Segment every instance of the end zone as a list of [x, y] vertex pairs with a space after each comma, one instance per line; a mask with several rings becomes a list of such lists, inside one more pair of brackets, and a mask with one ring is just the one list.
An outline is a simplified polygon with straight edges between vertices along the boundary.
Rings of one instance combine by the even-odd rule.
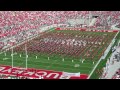
[[27, 69], [19, 68], [21, 67], [16, 67], [12, 68], [11, 66], [6, 66], [2, 65], [1, 67], [0, 65], [0, 74], [3, 75], [7, 75], [9, 78], [9, 76], [22, 77], [26, 77], [30, 79], [41, 79], [41, 77], [44, 77], [42, 79], [87, 79], [88, 75], [84, 74], [78, 75], [80, 76], [63, 75], [63, 72], [56, 71], [50, 70], [44, 70], [31, 68]]

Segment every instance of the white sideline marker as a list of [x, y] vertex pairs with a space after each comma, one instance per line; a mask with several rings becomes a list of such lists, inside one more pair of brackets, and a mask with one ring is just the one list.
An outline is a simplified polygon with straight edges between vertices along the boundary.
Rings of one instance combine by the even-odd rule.
[[3, 58], [3, 60], [6, 60], [10, 58], [8, 58]]
[[19, 56], [21, 57], [21, 53]]
[[27, 57], [28, 59], [28, 54]]
[[85, 59], [83, 59], [82, 62], [83, 63]]
[[3, 54], [6, 56], [6, 53]]
[[82, 59], [82, 64], [84, 62]]
[[74, 60], [71, 61], [74, 62]]
[[11, 54], [11, 58], [13, 55], [14, 54]]
[[62, 60], [64, 63], [64, 58]]
[[37, 55], [36, 58], [37, 60]]

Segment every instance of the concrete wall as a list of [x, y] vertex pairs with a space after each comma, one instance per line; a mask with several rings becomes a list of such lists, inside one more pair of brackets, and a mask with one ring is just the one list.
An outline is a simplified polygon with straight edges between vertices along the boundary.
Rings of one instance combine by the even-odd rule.
[[92, 19], [88, 20], [90, 19], [85, 19], [79, 18], [81, 19], [70, 19], [66, 22], [72, 25], [80, 24], [84, 24], [89, 25], [89, 23], [91, 20]]

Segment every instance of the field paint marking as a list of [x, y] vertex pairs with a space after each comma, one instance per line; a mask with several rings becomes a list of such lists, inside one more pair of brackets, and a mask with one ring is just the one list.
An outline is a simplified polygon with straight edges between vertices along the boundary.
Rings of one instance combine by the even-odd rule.
[[10, 58], [8, 58], [3, 58], [3, 60], [6, 60]]

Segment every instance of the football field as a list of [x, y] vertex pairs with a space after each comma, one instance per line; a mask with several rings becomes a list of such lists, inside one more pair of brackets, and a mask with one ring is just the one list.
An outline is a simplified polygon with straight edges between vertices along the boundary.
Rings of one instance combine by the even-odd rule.
[[[100, 32], [86, 31], [66, 30], [53, 30], [53, 31], [42, 33], [44, 34], [41, 34], [36, 38], [23, 44], [5, 52], [0, 54], [0, 65], [5, 65], [17, 67], [26, 68], [26, 64], [27, 66], [27, 68], [31, 68], [47, 70], [51, 70], [63, 72], [76, 73], [81, 72], [79, 73], [89, 75], [102, 55], [104, 54], [104, 52], [107, 48], [116, 34], [116, 32]], [[12, 62], [13, 60], [13, 64]]]

